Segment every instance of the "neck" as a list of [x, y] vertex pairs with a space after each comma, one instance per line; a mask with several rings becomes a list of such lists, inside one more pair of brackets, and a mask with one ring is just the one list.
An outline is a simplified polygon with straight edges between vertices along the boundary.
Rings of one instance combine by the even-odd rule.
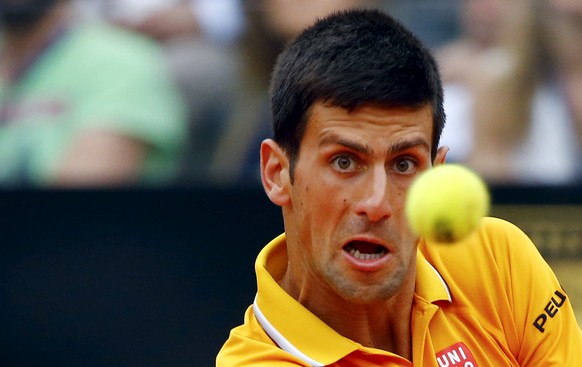
[[312, 287], [307, 285], [308, 281], [293, 281], [287, 272], [280, 284], [287, 292], [334, 330], [345, 337], [368, 347], [385, 350], [401, 356], [411, 361], [412, 357], [411, 316], [415, 282], [415, 273], [413, 270], [406, 279], [397, 293], [388, 299], [372, 303], [360, 303], [344, 299], [331, 290], [322, 291], [320, 287]]
[[412, 297], [399, 296], [380, 305], [352, 305], [352, 308], [345, 308], [346, 313], [328, 318], [326, 322], [342, 335], [365, 346], [389, 351], [412, 361], [411, 325]]
[[62, 23], [66, 15], [65, 10], [62, 5], [57, 5], [35, 24], [30, 27], [24, 28], [7, 28], [3, 29], [3, 40], [0, 55], [0, 74], [10, 80], [14, 78], [22, 66], [24, 64], [38, 52], [40, 51], [48, 40]]

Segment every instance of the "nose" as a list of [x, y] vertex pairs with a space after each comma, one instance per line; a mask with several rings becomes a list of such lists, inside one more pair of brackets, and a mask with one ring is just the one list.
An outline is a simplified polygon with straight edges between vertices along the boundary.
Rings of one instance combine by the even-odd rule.
[[367, 216], [370, 221], [375, 222], [391, 217], [392, 213], [392, 209], [389, 197], [389, 184], [387, 175], [384, 167], [377, 167], [370, 174], [366, 176], [360, 192], [360, 197], [356, 205], [356, 210], [357, 214]]

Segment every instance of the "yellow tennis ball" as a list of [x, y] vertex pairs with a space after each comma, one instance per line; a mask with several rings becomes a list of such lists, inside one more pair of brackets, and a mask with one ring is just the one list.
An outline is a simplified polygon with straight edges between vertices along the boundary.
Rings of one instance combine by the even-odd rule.
[[442, 164], [428, 170], [419, 175], [412, 184], [408, 192], [406, 202], [406, 215], [411, 229], [418, 235], [432, 241], [443, 243], [451, 243], [460, 241], [470, 235], [478, 226], [482, 218], [489, 213], [490, 198], [486, 183], [475, 173], [462, 165], [454, 164]]

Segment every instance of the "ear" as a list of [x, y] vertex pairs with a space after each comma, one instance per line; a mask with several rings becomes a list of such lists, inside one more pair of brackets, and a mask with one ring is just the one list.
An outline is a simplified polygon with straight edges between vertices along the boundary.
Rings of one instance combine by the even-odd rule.
[[447, 146], [441, 146], [438, 150], [433, 163], [433, 166], [435, 166], [446, 163], [446, 154], [448, 153], [449, 149], [449, 147]]
[[289, 161], [286, 155], [279, 145], [273, 139], [266, 139], [261, 143], [260, 154], [261, 178], [264, 190], [271, 201], [278, 206], [283, 206], [289, 203], [290, 199], [288, 191], [289, 183]]

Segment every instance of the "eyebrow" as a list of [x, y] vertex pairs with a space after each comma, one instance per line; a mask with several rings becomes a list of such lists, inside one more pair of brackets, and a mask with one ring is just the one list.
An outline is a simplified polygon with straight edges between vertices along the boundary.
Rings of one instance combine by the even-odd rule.
[[[371, 154], [372, 150], [368, 145], [362, 144], [349, 140], [344, 139], [334, 134], [331, 134], [324, 137], [320, 142], [320, 146], [338, 144], [355, 151], [364, 154]], [[431, 148], [429, 142], [425, 139], [420, 137], [415, 139], [398, 141], [388, 146], [388, 152], [390, 155], [416, 147], [423, 147], [429, 152]]]
[[431, 148], [429, 142], [425, 139], [420, 137], [415, 139], [409, 140], [402, 140], [395, 143], [389, 146], [389, 153], [392, 154], [416, 147], [423, 147], [429, 152]]
[[330, 145], [334, 145], [336, 144], [341, 145], [354, 151], [364, 154], [370, 154], [372, 151], [370, 147], [366, 145], [356, 142], [349, 140], [344, 139], [334, 134], [329, 134], [324, 137], [320, 142], [320, 146]]

